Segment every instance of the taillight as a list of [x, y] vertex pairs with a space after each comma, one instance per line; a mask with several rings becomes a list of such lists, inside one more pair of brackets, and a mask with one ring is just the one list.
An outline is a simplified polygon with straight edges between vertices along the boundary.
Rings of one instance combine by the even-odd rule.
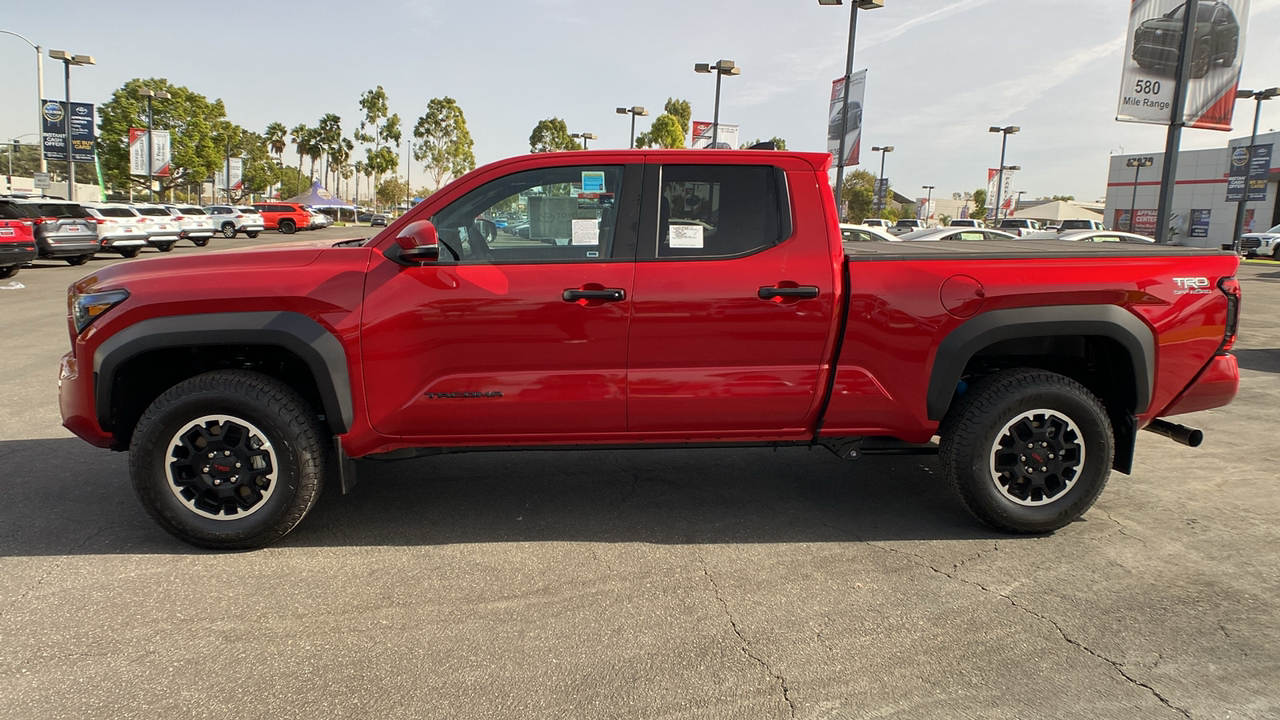
[[140, 217], [135, 221], [139, 224], [144, 224], [147, 222], [147, 218], [143, 217]]
[[1219, 282], [1219, 287], [1226, 296], [1228, 302], [1226, 323], [1223, 342], [1218, 354], [1224, 354], [1231, 350], [1237, 338], [1240, 307], [1242, 296], [1240, 285], [1235, 277], [1224, 277]]
[[182, 221], [188, 219], [184, 216], [175, 216], [174, 220], [178, 221]]
[[34, 227], [35, 223], [34, 221], [26, 219], [19, 220], [24, 226], [29, 227]]
[[241, 214], [238, 214], [233, 217], [236, 219], [243, 219], [246, 217], [245, 216]]
[[41, 224], [57, 224], [58, 221], [57, 218], [47, 217], [42, 217], [37, 220]]

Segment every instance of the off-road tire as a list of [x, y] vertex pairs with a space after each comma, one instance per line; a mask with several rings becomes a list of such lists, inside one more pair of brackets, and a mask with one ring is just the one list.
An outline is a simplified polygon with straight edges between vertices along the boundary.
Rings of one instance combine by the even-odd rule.
[[[332, 452], [314, 411], [298, 393], [277, 379], [255, 372], [240, 370], [220, 370], [192, 377], [170, 388], [150, 405], [135, 428], [130, 449], [130, 472], [134, 488], [146, 512], [172, 536], [198, 547], [219, 550], [256, 549], [274, 542], [294, 528], [315, 504], [333, 462]], [[254, 449], [259, 456], [267, 453], [274, 477], [268, 484], [252, 486], [266, 495], [254, 506], [228, 512], [225, 493], [244, 490], [234, 482], [252, 483], [252, 466], [221, 490], [212, 487], [212, 475], [195, 466], [204, 462], [203, 449], [214, 448], [222, 460], [218, 434], [194, 453], [185, 438], [195, 437], [199, 443], [207, 434], [196, 427], [218, 429], [224, 439], [236, 428], [250, 428], [267, 442]], [[248, 460], [235, 445], [227, 445], [236, 450], [214, 474], [227, 471], [236, 459]], [[183, 498], [183, 489], [198, 490]], [[203, 425], [210, 417], [224, 419]]]
[[[1113, 462], [1114, 440], [1111, 422], [1102, 403], [1082, 385], [1064, 376], [1041, 370], [1021, 368], [1002, 371], [977, 380], [955, 403], [939, 428], [941, 466], [956, 496], [971, 514], [994, 529], [1012, 533], [1032, 534], [1053, 532], [1078, 519], [1090, 508], [1104, 488]], [[1030, 431], [1037, 417], [1042, 418], [1041, 431], [1049, 433], [1047, 448], [1040, 448], [1040, 437], [1034, 439], [1037, 460], [1024, 477], [1022, 465], [1032, 465], [1031, 458], [1021, 455], [1021, 462], [1008, 454], [1014, 449], [1008, 445], [998, 454], [996, 448], [1002, 439], [1012, 444], [1020, 428]], [[1018, 498], [1034, 481], [1043, 466], [1050, 472], [1038, 476], [1050, 491], [1034, 491]], [[1019, 466], [1011, 475], [996, 470], [1010, 461]], [[1054, 424], [1068, 429], [1056, 432], [1044, 428]], [[1018, 440], [1016, 449], [1031, 454]], [[1069, 465], [1073, 455], [1079, 462], [1074, 468]], [[1061, 443], [1055, 454], [1053, 445]]]
[[1193, 52], [1193, 56], [1191, 66], [1191, 74], [1192, 78], [1197, 79], [1205, 77], [1209, 72], [1213, 64], [1212, 51], [1210, 45], [1206, 42], [1199, 42]]

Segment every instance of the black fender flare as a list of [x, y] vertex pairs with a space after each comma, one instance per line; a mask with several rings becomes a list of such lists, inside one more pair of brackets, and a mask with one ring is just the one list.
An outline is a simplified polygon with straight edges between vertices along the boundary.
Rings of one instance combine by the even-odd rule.
[[1015, 339], [1063, 336], [1102, 336], [1116, 341], [1128, 351], [1133, 365], [1136, 395], [1135, 415], [1147, 411], [1151, 401], [1155, 372], [1156, 342], [1151, 328], [1128, 310], [1114, 305], [1067, 305], [995, 310], [978, 315], [954, 329], [938, 346], [929, 382], [927, 398], [927, 415], [930, 420], [941, 421], [949, 408], [965, 367], [975, 354], [994, 343]]
[[159, 349], [206, 345], [252, 345], [281, 347], [301, 358], [310, 369], [320, 395], [326, 420], [336, 435], [347, 432], [353, 424], [353, 403], [349, 372], [343, 345], [338, 338], [310, 317], [296, 312], [239, 312], [172, 316], [149, 319], [123, 329], [102, 343], [94, 353], [95, 401], [99, 425], [105, 429], [110, 427], [110, 408], [116, 371], [128, 360], [143, 353]]

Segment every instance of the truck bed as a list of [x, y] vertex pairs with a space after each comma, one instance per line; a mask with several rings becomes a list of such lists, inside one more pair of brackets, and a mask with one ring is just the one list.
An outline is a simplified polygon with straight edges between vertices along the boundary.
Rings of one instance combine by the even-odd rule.
[[1209, 248], [1146, 244], [1106, 242], [1102, 243], [1055, 240], [1031, 240], [1011, 239], [1005, 240], [931, 242], [927, 241], [871, 242], [845, 243], [843, 247], [849, 261], [867, 261], [931, 259], [954, 259], [958, 256], [974, 259], [1002, 259], [1036, 257], [1040, 258], [1197, 256], [1210, 255], [1233, 255], [1230, 251]]

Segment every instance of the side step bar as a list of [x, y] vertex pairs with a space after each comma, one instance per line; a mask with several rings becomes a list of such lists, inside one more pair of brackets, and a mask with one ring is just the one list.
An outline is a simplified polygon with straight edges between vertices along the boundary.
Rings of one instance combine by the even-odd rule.
[[1173, 440], [1179, 443], [1193, 448], [1201, 445], [1204, 438], [1201, 430], [1174, 423], [1161, 419], [1155, 419], [1143, 429]]

